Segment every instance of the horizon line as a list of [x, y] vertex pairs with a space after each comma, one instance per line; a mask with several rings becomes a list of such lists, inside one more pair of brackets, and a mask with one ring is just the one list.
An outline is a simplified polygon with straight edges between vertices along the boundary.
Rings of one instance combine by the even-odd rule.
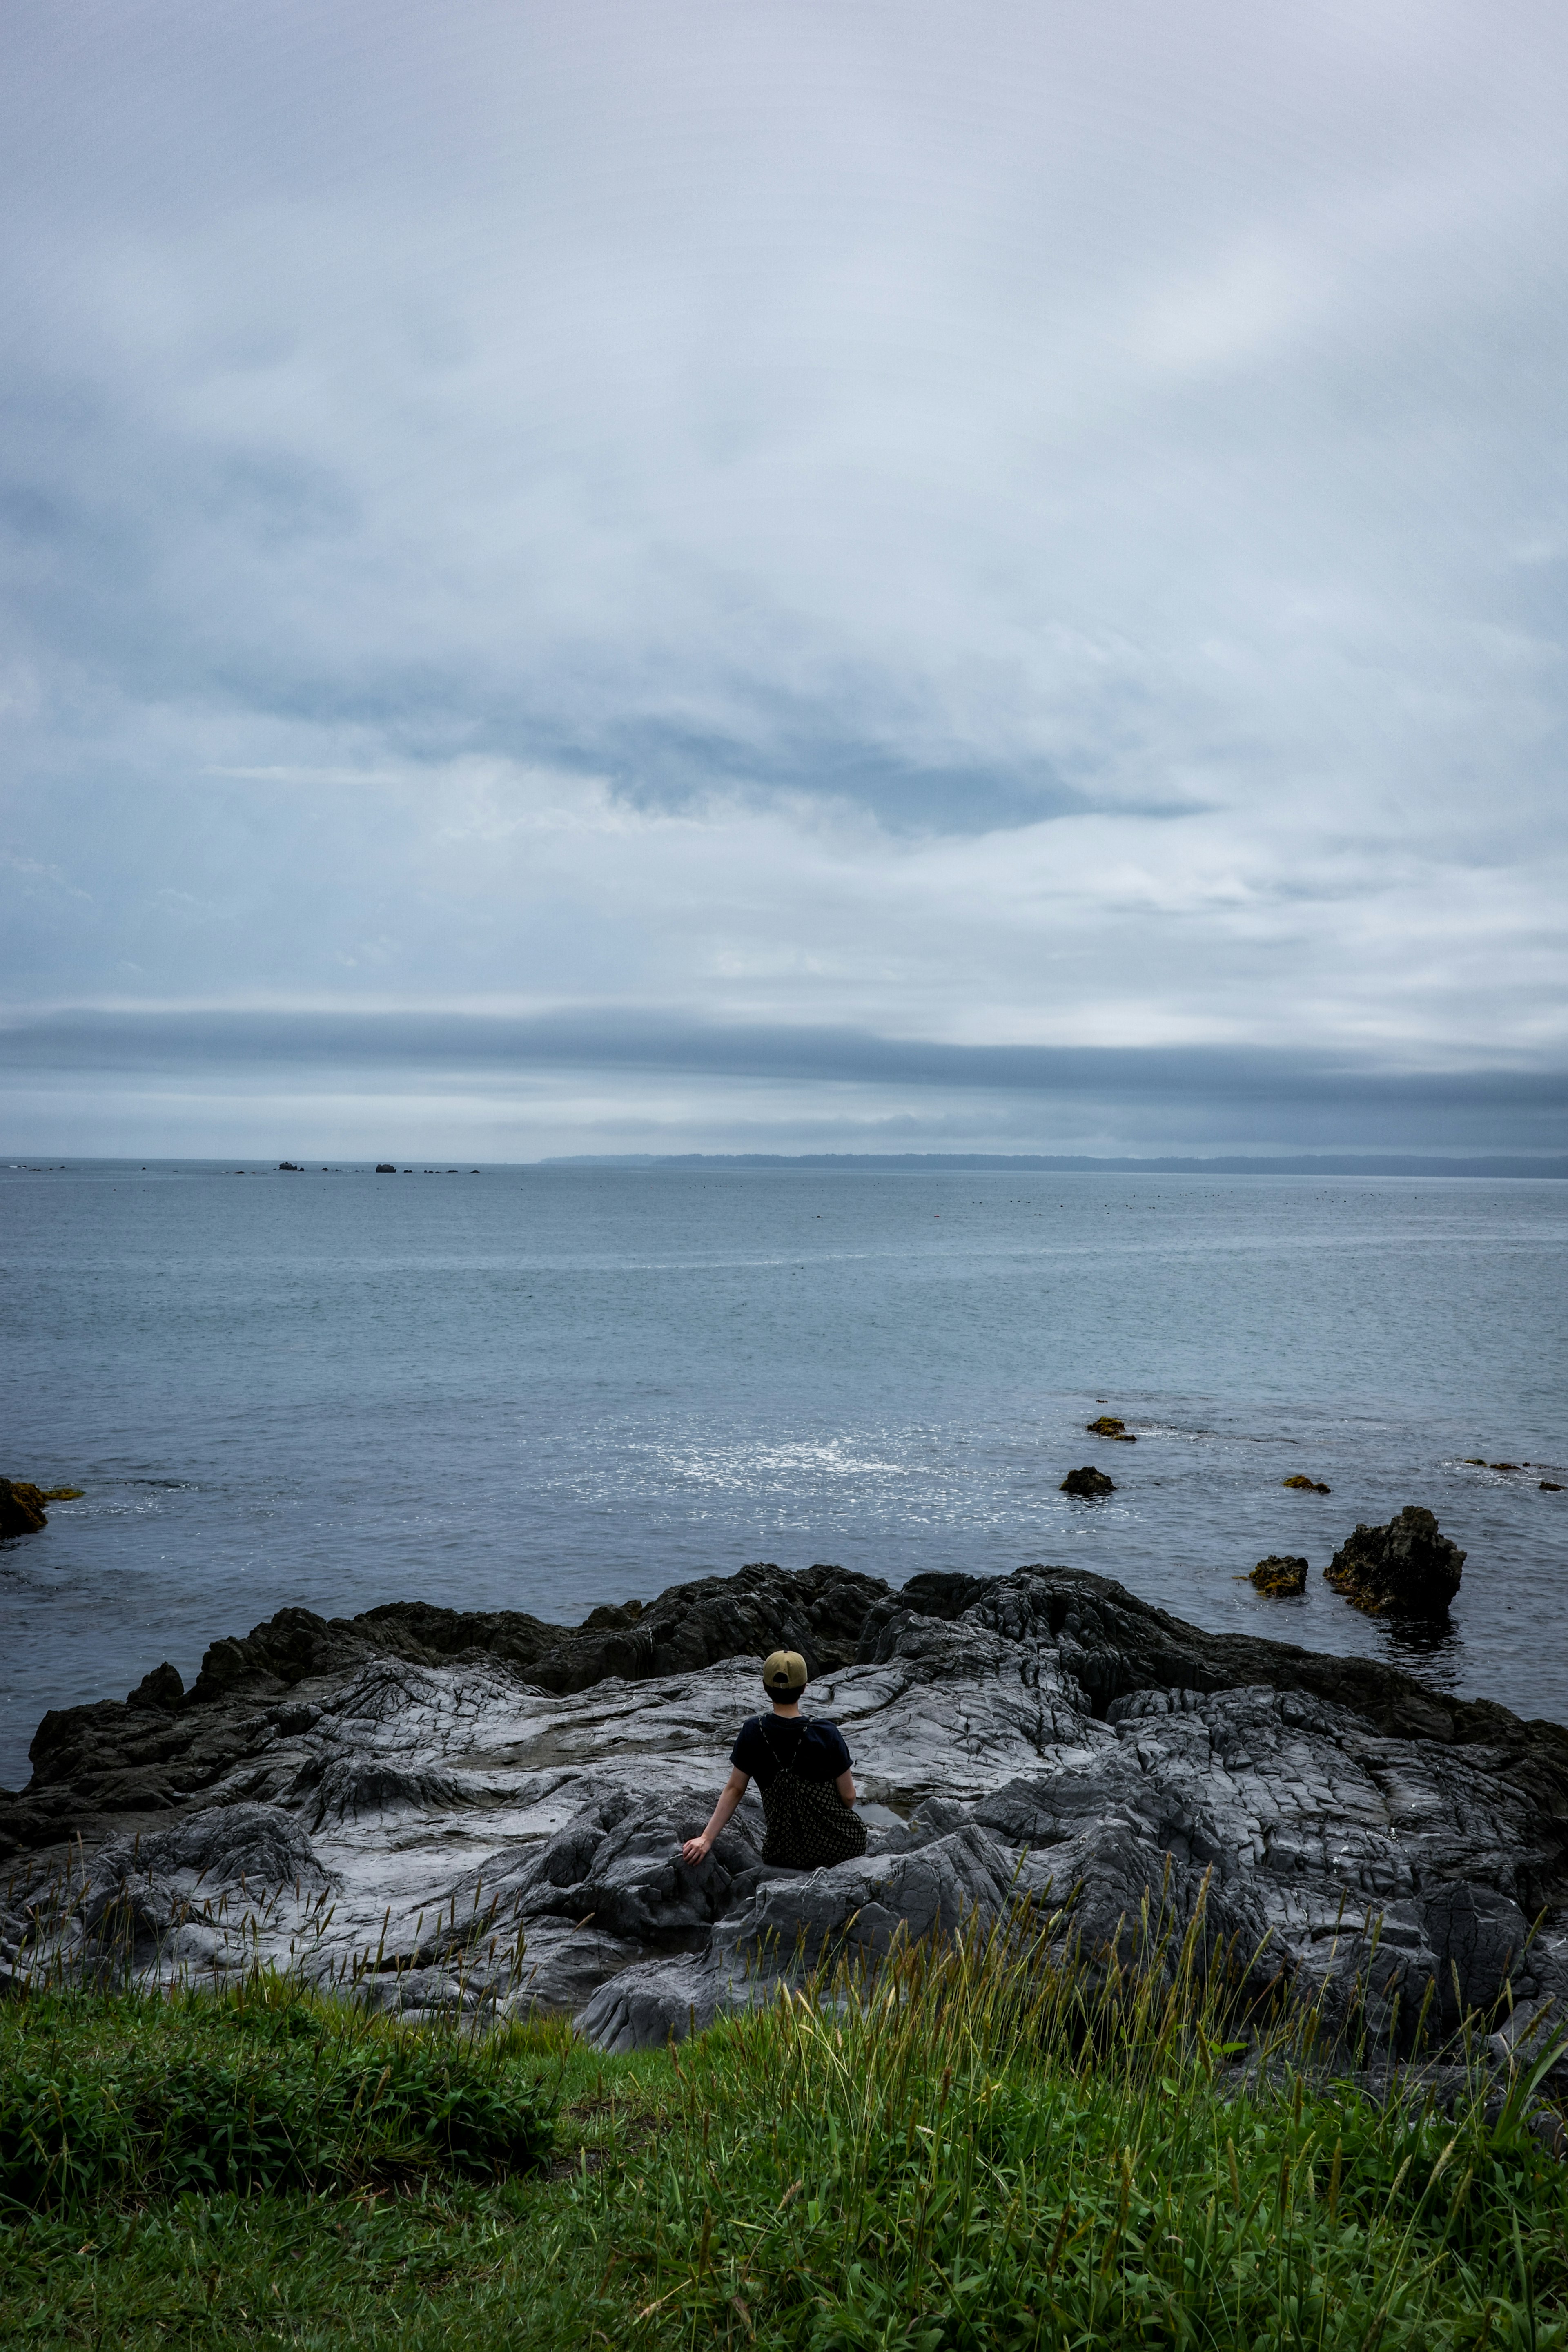
[[1561, 1155], [1502, 1155], [1458, 1157], [1439, 1154], [1322, 1153], [1111, 1156], [946, 1152], [662, 1153], [562, 1153], [517, 1164], [547, 1167], [579, 1166], [779, 1165], [864, 1168], [1019, 1168], [1046, 1172], [1361, 1173], [1568, 1178], [1568, 1159]]

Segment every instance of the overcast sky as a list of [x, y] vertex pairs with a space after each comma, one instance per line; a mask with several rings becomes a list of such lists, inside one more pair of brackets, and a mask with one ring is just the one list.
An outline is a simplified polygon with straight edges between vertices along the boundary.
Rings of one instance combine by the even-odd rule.
[[1564, 587], [1568, 573], [1568, 20], [1559, 5], [343, 5], [343, 0], [8, 0], [0, 107], [4, 799], [0, 839], [0, 1149], [178, 1152], [753, 1149], [1566, 1148]]

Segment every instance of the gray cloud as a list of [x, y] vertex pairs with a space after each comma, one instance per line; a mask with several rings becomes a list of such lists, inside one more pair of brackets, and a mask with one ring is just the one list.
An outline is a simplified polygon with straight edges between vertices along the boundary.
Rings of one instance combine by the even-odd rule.
[[[1413, 1087], [1568, 1063], [1563, 940], [1568, 195], [1560, 128], [1568, 32], [1551, 8], [1261, 12], [1238, 5], [991, 9], [981, 26], [927, 6], [410, 7], [18, 4], [0, 111], [8, 361], [0, 421], [0, 997], [14, 1008], [460, 1009], [603, 1023], [633, 1043], [579, 1066], [640, 1074], [616, 1104], [517, 1112], [519, 1144], [694, 1121], [739, 1135], [756, 1105], [681, 1093], [678, 1076], [775, 1088], [772, 1128], [830, 1118], [812, 1087], [908, 1087], [1016, 1108], [1036, 1082], [954, 1076], [970, 1055], [1103, 1050], [1280, 1056], [1280, 1084], [1126, 1080], [1148, 1118], [1247, 1100], [1285, 1120], [1350, 1118], [1350, 1098], [1301, 1091], [1303, 1070], [1385, 1070]], [[828, 1031], [956, 1059], [948, 1075], [833, 1062]], [[651, 1051], [643, 1020], [668, 1036], [802, 1040], [687, 1064]]]
[[[489, 1097], [491, 1118], [537, 1079], [674, 1078], [759, 1089], [803, 1089], [807, 1098], [848, 1097], [838, 1116], [843, 1149], [862, 1130], [891, 1145], [902, 1129], [961, 1145], [952, 1119], [1018, 1139], [1030, 1132], [1143, 1140], [1212, 1137], [1268, 1147], [1319, 1139], [1342, 1148], [1562, 1154], [1568, 1150], [1568, 1070], [1388, 1071], [1291, 1054], [1204, 1047], [1145, 1049], [962, 1046], [854, 1031], [755, 1024], [729, 1027], [656, 1014], [573, 1008], [530, 1018], [442, 1013], [76, 1013], [13, 1020], [0, 1025], [0, 1073], [51, 1083], [90, 1077], [113, 1088], [172, 1078], [199, 1087], [214, 1076], [264, 1092], [281, 1076], [304, 1088], [287, 1116], [318, 1129], [323, 1086], [340, 1098], [333, 1117], [371, 1135], [386, 1099], [446, 1104], [448, 1127], [475, 1134], [473, 1101]], [[746, 1121], [752, 1149], [767, 1135], [767, 1113]]]

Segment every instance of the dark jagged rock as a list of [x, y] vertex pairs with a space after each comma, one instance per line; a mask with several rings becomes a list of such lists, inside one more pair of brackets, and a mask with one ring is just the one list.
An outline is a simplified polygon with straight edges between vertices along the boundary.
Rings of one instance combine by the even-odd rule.
[[214, 1902], [225, 1908], [237, 1894], [237, 1908], [253, 1912], [290, 1889], [319, 1894], [333, 1884], [297, 1821], [271, 1805], [238, 1804], [194, 1813], [168, 1831], [110, 1842], [98, 1850], [73, 1908], [86, 1951], [111, 1958], [121, 1967], [156, 1967], [162, 1958], [205, 1966], [218, 1947], [208, 1924]]
[[172, 1664], [166, 1661], [149, 1673], [127, 1696], [126, 1705], [129, 1708], [172, 1714], [185, 1696], [183, 1679]]
[[1422, 1904], [1422, 1924], [1437, 1962], [1436, 1991], [1445, 2026], [1453, 2031], [1469, 2010], [1491, 2011], [1512, 1985], [1521, 2000], [1539, 1990], [1529, 1972], [1527, 1950], [1531, 1935], [1530, 1923], [1517, 1903], [1493, 1887], [1467, 1880], [1443, 1886]]
[[884, 1588], [882, 1596], [873, 1600], [862, 1622], [855, 1655], [868, 1654], [883, 1627], [899, 1612], [908, 1611], [947, 1622], [955, 1621], [977, 1600], [991, 1580], [961, 1572], [938, 1570], [919, 1572], [895, 1592]]
[[1092, 1465], [1071, 1470], [1061, 1484], [1060, 1491], [1078, 1497], [1092, 1497], [1101, 1496], [1115, 1491], [1113, 1480]]
[[277, 1891], [298, 1882], [318, 1888], [330, 1884], [303, 1828], [290, 1813], [268, 1805], [238, 1803], [228, 1808], [200, 1810], [170, 1828], [143, 1834], [135, 1841], [114, 1841], [99, 1850], [89, 1883], [100, 1887], [121, 1878], [135, 1868], [153, 1876], [189, 1874], [193, 1882], [217, 1887], [243, 1885], [260, 1892]]
[[[1279, 1642], [1202, 1633], [1093, 1574], [1034, 1565], [1000, 1578], [916, 1577], [902, 1591], [826, 1566], [795, 1575], [757, 1565], [564, 1630], [517, 1613], [452, 1612], [405, 1603], [342, 1622], [291, 1611], [212, 1651], [192, 1693], [150, 1675], [141, 1703], [63, 1711], [39, 1726], [31, 1789], [0, 1813], [13, 1853], [14, 1911], [0, 1922], [0, 1975], [104, 1970], [218, 1983], [272, 1960], [398, 2014], [567, 2008], [607, 2047], [646, 2046], [758, 1997], [806, 1956], [840, 1951], [874, 1962], [897, 1938], [1027, 1914], [1053, 1953], [1140, 1961], [1144, 1918], [1176, 1930], [1201, 1913], [1201, 1953], [1243, 2005], [1281, 1986], [1317, 2001], [1330, 2029], [1406, 2048], [1424, 2001], [1439, 2023], [1478, 2011], [1495, 2063], [1533, 2049], [1568, 1979], [1568, 1731], [1442, 1696], [1376, 1661], [1322, 1657]], [[811, 1874], [765, 1867], [754, 1789], [699, 1869], [685, 1864], [680, 1845], [707, 1817], [738, 1721], [757, 1708], [759, 1658], [780, 1643], [815, 1651], [813, 1704], [844, 1727], [871, 1829], [865, 1857]]]
[[1282, 1487], [1286, 1489], [1326, 1495], [1332, 1491], [1328, 1485], [1312, 1479], [1305, 1474], [1298, 1473], [1285, 1477], [1281, 1482]]
[[755, 1563], [727, 1579], [710, 1578], [670, 1588], [648, 1604], [597, 1610], [581, 1629], [563, 1629], [517, 1614], [449, 1612], [417, 1603], [392, 1603], [349, 1622], [348, 1631], [375, 1648], [414, 1658], [460, 1655], [471, 1652], [510, 1659], [539, 1687], [561, 1694], [583, 1690], [612, 1676], [633, 1682], [693, 1670], [743, 1654], [761, 1658], [779, 1646], [800, 1652], [813, 1677], [854, 1657], [867, 1608], [889, 1591], [883, 1580], [826, 1564], [789, 1575], [769, 1563]]
[[1249, 1574], [1249, 1580], [1256, 1589], [1269, 1597], [1299, 1598], [1305, 1592], [1309, 1564], [1304, 1557], [1271, 1555], [1258, 1562]]
[[1420, 1507], [1407, 1506], [1390, 1523], [1374, 1528], [1361, 1523], [1323, 1571], [1328, 1583], [1365, 1614], [1442, 1618], [1458, 1589], [1466, 1553], [1440, 1533], [1435, 1515]]
[[601, 1604], [591, 1611], [583, 1622], [583, 1631], [590, 1632], [622, 1629], [636, 1622], [643, 1612], [643, 1603], [637, 1598], [622, 1604]]
[[584, 1689], [612, 1675], [632, 1681], [700, 1667], [724, 1657], [785, 1645], [801, 1651], [813, 1675], [853, 1655], [867, 1606], [888, 1590], [880, 1580], [827, 1565], [788, 1576], [770, 1564], [758, 1563], [727, 1579], [714, 1578], [670, 1588], [651, 1603], [600, 1609], [581, 1629], [561, 1628], [519, 1612], [461, 1612], [416, 1601], [384, 1604], [350, 1620], [323, 1620], [304, 1610], [286, 1610], [243, 1639], [230, 1638], [210, 1645], [190, 1698], [197, 1705], [236, 1685], [267, 1681], [287, 1685], [374, 1653], [421, 1662], [479, 1654], [515, 1664], [539, 1687], [560, 1692]]
[[[584, 1690], [614, 1676], [632, 1683], [691, 1671], [744, 1654], [761, 1658], [779, 1646], [800, 1651], [813, 1677], [852, 1660], [870, 1606], [892, 1597], [883, 1580], [826, 1564], [792, 1574], [759, 1562], [727, 1579], [714, 1578], [669, 1588], [653, 1602], [600, 1611], [581, 1629], [562, 1628], [518, 1612], [459, 1612], [416, 1601], [386, 1604], [351, 1619], [327, 1619], [302, 1608], [285, 1609], [245, 1635], [211, 1643], [192, 1689], [180, 1696], [173, 1668], [158, 1669], [126, 1703], [108, 1701], [46, 1714], [28, 1750], [34, 1774], [26, 1792], [0, 1807], [0, 1857], [19, 1849], [51, 1846], [67, 1834], [102, 1835], [113, 1813], [161, 1811], [199, 1797], [277, 1727], [278, 1704], [300, 1684], [349, 1674], [378, 1655], [421, 1664], [483, 1658], [512, 1666], [536, 1687], [562, 1694]], [[942, 1604], [956, 1596], [939, 1576], [933, 1598]]]
[[47, 1523], [46, 1496], [37, 1486], [29, 1482], [0, 1478], [0, 1538], [6, 1538], [41, 1530]]

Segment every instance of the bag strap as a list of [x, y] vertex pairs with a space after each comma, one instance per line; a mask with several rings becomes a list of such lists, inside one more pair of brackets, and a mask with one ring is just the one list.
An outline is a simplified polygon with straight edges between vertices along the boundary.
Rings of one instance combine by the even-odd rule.
[[769, 1735], [768, 1719], [758, 1717], [754, 1718], [779, 1772], [798, 1779], [799, 1775], [795, 1773], [793, 1759], [780, 1759], [776, 1748]]

